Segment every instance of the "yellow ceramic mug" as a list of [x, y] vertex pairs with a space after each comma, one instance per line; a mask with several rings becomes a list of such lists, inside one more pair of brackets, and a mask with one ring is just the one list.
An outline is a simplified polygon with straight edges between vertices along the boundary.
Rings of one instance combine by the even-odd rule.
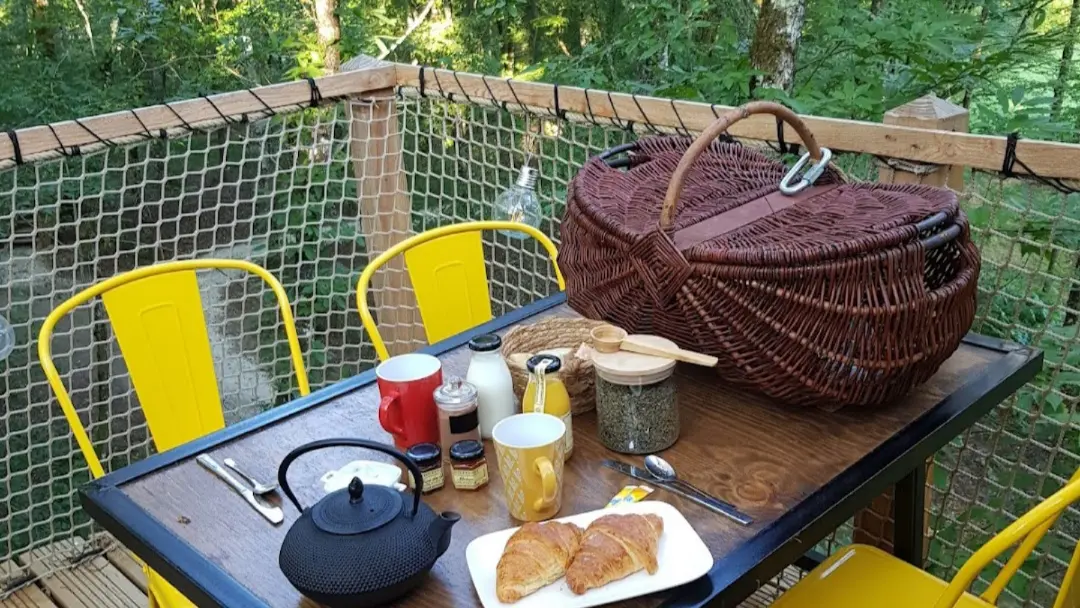
[[495, 425], [492, 435], [508, 508], [514, 518], [524, 521], [541, 521], [553, 517], [561, 508], [565, 424], [557, 417], [542, 413], [525, 413], [507, 417]]

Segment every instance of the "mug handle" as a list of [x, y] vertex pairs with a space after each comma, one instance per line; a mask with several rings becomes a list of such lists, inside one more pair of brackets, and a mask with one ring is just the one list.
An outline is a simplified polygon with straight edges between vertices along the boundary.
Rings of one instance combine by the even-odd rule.
[[400, 409], [394, 405], [400, 403], [400, 394], [395, 391], [381, 398], [378, 413], [380, 425], [387, 431], [392, 434], [398, 436], [405, 436], [405, 431], [403, 425], [395, 420], [400, 420]]
[[555, 472], [551, 461], [546, 457], [539, 457], [533, 462], [541, 477], [541, 481], [543, 488], [543, 497], [536, 501], [534, 508], [537, 510], [544, 510], [553, 505], [555, 501], [557, 490], [557, 481]]

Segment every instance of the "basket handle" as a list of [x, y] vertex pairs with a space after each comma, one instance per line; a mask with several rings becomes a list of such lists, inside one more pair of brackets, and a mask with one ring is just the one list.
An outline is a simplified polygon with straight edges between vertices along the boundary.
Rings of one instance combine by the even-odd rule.
[[660, 227], [667, 230], [674, 221], [677, 200], [681, 194], [686, 177], [692, 165], [711, 143], [716, 138], [737, 122], [754, 114], [773, 114], [794, 128], [811, 158], [819, 162], [822, 158], [822, 150], [807, 127], [793, 111], [778, 103], [766, 101], [758, 101], [745, 104], [720, 116], [703, 131], [689, 146], [674, 171], [666, 193], [660, 217]]

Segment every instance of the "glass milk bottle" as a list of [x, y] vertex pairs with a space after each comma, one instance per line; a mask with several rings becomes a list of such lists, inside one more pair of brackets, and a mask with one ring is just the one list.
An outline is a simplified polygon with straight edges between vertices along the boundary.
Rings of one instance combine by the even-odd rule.
[[472, 355], [466, 377], [466, 381], [476, 387], [478, 392], [478, 405], [480, 432], [483, 438], [490, 439], [492, 430], [496, 424], [504, 418], [517, 413], [517, 402], [513, 389], [512, 379], [508, 366], [500, 354], [501, 338], [494, 334], [485, 334], [472, 338], [468, 345]]

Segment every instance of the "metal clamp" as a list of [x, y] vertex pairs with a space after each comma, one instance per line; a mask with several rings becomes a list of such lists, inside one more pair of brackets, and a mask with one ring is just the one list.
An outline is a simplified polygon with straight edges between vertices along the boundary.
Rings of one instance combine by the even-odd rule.
[[799, 160], [783, 178], [779, 186], [779, 191], [786, 195], [794, 195], [814, 184], [823, 173], [831, 159], [833, 153], [827, 148], [821, 148], [822, 157], [818, 162], [805, 171], [800, 181], [794, 185], [790, 183], [810, 161], [810, 156], [809, 152], [803, 154]]

